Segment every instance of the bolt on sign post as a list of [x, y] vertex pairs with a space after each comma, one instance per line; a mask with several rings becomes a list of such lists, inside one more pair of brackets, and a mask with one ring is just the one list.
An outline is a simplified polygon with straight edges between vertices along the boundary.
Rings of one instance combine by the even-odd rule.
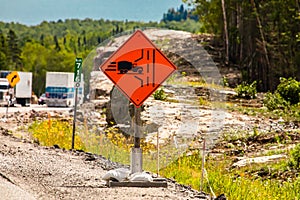
[[70, 148], [74, 149], [75, 137], [76, 121], [77, 107], [78, 89], [80, 86], [81, 79], [82, 67], [82, 58], [76, 58], [75, 62], [74, 75], [74, 79], [75, 93], [75, 97], [74, 102], [75, 100], [74, 111], [73, 121], [72, 138], [72, 147]]
[[142, 152], [140, 146], [140, 142], [141, 134], [138, 126], [141, 125], [140, 116], [141, 111], [140, 107], [143, 103], [177, 68], [146, 36], [142, 31], [138, 30], [133, 33], [129, 39], [117, 50], [99, 67], [103, 72], [114, 84], [135, 106], [134, 142], [134, 146], [131, 153], [131, 169], [133, 173], [142, 171]]

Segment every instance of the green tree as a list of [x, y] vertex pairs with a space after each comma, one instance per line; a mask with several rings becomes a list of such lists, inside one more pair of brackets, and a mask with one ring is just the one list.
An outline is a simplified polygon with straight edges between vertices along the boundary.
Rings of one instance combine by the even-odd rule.
[[60, 45], [59, 44], [58, 39], [56, 35], [54, 35], [54, 36], [55, 50], [60, 51], [61, 49]]
[[[228, 44], [229, 64], [238, 66], [243, 73], [243, 77], [245, 81], [250, 82], [257, 80], [258, 84], [258, 89], [263, 91], [274, 90], [279, 83], [278, 77], [296, 77], [300, 79], [300, 22], [300, 10], [299, 1], [291, 0], [272, 0], [268, 1], [256, 0], [245, 1], [235, 0], [222, 0], [223, 4], [218, 0], [185, 0], [185, 2], [194, 5], [203, 25], [203, 30], [213, 33], [221, 39], [224, 47]], [[226, 53], [224, 48], [223, 56], [225, 57]]]
[[194, 14], [195, 9], [185, 9], [183, 4], [176, 10], [176, 12], [174, 8], [170, 8], [167, 12], [168, 13], [164, 13], [163, 16], [162, 20], [163, 22], [178, 21], [178, 22], [187, 20], [188, 19], [195, 20], [193, 21], [198, 21], [198, 19], [197, 15]]
[[14, 31], [13, 30], [9, 30], [8, 37], [8, 56], [7, 56], [9, 60], [10, 70], [19, 70], [23, 67], [21, 67], [22, 63], [21, 58], [20, 56], [22, 51], [21, 50], [19, 47], [18, 42], [18, 38]]
[[2, 31], [0, 29], [0, 69], [7, 69], [8, 65], [7, 67], [7, 45], [6, 38]]
[[45, 77], [48, 65], [47, 57], [51, 57], [51, 51], [44, 46], [37, 42], [33, 43], [34, 42], [26, 42], [21, 55], [24, 65], [26, 71], [29, 71], [33, 73], [33, 79], [32, 90], [33, 90], [35, 94], [40, 95], [44, 92], [45, 88]]

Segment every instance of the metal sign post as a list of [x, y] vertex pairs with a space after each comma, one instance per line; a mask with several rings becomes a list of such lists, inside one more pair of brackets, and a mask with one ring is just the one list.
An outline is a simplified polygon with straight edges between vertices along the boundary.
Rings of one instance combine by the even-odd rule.
[[131, 151], [131, 172], [133, 173], [142, 172], [142, 150], [140, 147], [141, 131], [140, 133], [141, 119], [141, 107], [137, 108], [138, 107], [134, 107], [134, 118], [135, 118], [133, 126], [134, 126], [134, 146]]
[[77, 107], [78, 89], [80, 87], [81, 75], [82, 62], [82, 58], [76, 58], [75, 65], [74, 73], [75, 91], [75, 97], [74, 102], [75, 100], [74, 111], [73, 121], [72, 138], [72, 145], [71, 149], [74, 149], [75, 137], [76, 123]]
[[77, 107], [77, 100], [78, 92], [78, 88], [76, 85], [75, 92], [75, 103], [74, 110], [73, 123], [72, 138], [72, 149], [74, 149], [75, 136], [76, 124]]
[[6, 116], [6, 120], [8, 117], [8, 110], [11, 104], [12, 98], [12, 94], [14, 93], [13, 88], [9, 88], [9, 90], [8, 95], [7, 93], [5, 97], [7, 101]]
[[160, 166], [159, 161], [160, 163], [159, 155], [160, 151], [159, 146], [159, 131], [157, 131], [157, 178], [159, 176], [159, 172]]
[[8, 119], [8, 109], [10, 105], [10, 100], [8, 98], [7, 103], [7, 105], [5, 118]]

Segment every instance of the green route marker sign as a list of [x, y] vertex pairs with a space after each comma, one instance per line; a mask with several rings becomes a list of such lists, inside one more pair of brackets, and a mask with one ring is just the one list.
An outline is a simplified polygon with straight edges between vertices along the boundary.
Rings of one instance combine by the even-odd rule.
[[74, 82], [79, 83], [81, 82], [82, 64], [82, 58], [76, 58], [75, 62], [74, 75]]

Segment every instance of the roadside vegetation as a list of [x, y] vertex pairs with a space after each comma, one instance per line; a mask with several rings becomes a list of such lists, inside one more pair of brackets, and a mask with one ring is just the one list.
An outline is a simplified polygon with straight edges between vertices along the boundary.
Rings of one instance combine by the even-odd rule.
[[[242, 106], [241, 103], [227, 103], [227, 109], [231, 111], [237, 111], [243, 114], [254, 116], [260, 116], [266, 118], [278, 119], [281, 118], [286, 122], [300, 121], [300, 82], [293, 78], [280, 78], [280, 83], [274, 92], [262, 93], [262, 97], [258, 101], [262, 104], [258, 107], [252, 107]], [[250, 97], [251, 95], [253, 100], [257, 94], [256, 88], [251, 88], [254, 83], [246, 85], [242, 84], [237, 86], [236, 90], [238, 94], [237, 97], [242, 99], [247, 96]], [[242, 103], [246, 101], [241, 100]]]
[[[233, 167], [232, 165], [235, 160], [234, 154], [243, 155], [243, 149], [237, 144], [258, 141], [262, 141], [262, 138], [268, 137], [268, 133], [259, 133], [255, 131], [251, 134], [244, 132], [245, 133], [238, 132], [224, 133], [224, 141], [216, 148], [227, 150], [222, 155], [216, 156], [210, 155], [206, 157], [203, 185], [201, 187], [202, 165], [202, 152], [199, 150], [189, 152], [179, 157], [168, 165], [159, 170], [159, 175], [173, 179], [182, 184], [190, 186], [198, 191], [202, 187], [203, 191], [216, 195], [225, 194], [230, 199], [262, 199], [266, 200], [281, 199], [299, 199], [300, 195], [297, 191], [300, 186], [300, 178], [296, 175], [300, 173], [300, 143], [291, 149], [284, 149], [275, 151], [271, 151], [266, 155], [270, 155], [278, 153], [286, 154], [288, 158], [271, 163], [257, 164], [253, 164], [242, 167]], [[102, 155], [113, 161], [125, 164], [130, 164], [129, 153], [132, 146], [132, 138], [128, 137], [127, 138], [116, 129], [112, 128], [107, 130], [106, 135], [100, 135], [92, 134], [76, 136], [75, 141], [75, 148]], [[33, 123], [29, 129], [36, 141], [42, 145], [51, 146], [55, 145], [61, 148], [70, 149], [71, 145], [71, 131], [69, 122], [49, 119], [45, 121]], [[155, 158], [152, 157], [152, 164], [150, 164], [148, 151], [155, 150], [155, 146], [142, 142], [143, 151], [145, 152], [144, 156], [145, 167], [156, 174], [156, 167]], [[281, 137], [279, 135], [272, 140], [269, 139], [268, 144], [291, 143], [290, 137]]]
[[[299, 199], [300, 197], [299, 191], [300, 183], [300, 179], [298, 178], [283, 180], [274, 178], [279, 171], [289, 168], [288, 164], [284, 161], [274, 164], [256, 165], [235, 169], [231, 168], [232, 157], [223, 156], [217, 160], [213, 158], [207, 158], [205, 175], [206, 177], [204, 181], [203, 191], [213, 191], [216, 195], [225, 194], [228, 199], [244, 200], [247, 199], [269, 200], [278, 199]], [[167, 177], [172, 178], [183, 184], [188, 185], [200, 191], [201, 178], [201, 155], [197, 153], [191, 156], [181, 158], [163, 170], [162, 169], [162, 174]]]

